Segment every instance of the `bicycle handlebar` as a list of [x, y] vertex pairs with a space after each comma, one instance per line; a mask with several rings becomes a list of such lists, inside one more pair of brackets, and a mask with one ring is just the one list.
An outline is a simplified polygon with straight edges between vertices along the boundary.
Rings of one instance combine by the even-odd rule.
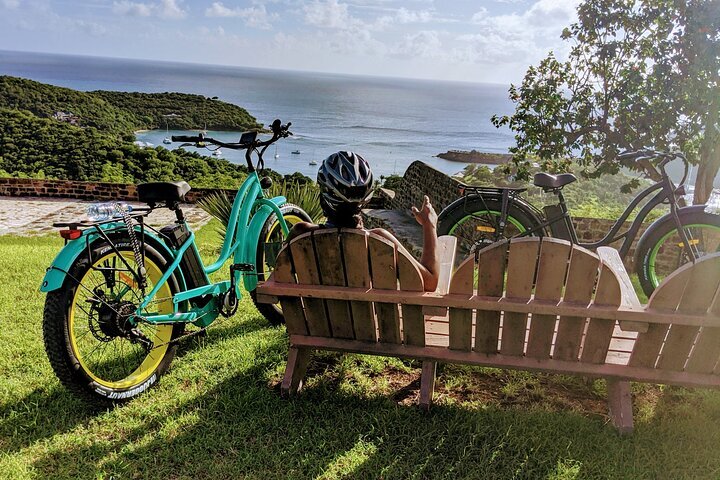
[[249, 132], [242, 134], [241, 138], [239, 142], [225, 142], [208, 137], [203, 134], [196, 136], [174, 135], [170, 138], [174, 142], [179, 142], [192, 143], [197, 145], [206, 143], [220, 147], [236, 150], [247, 150], [245, 155], [249, 171], [254, 171], [257, 167], [252, 163], [251, 154], [254, 150], [258, 156], [258, 160], [257, 165], [260, 169], [264, 169], [264, 164], [263, 155], [268, 146], [274, 143], [281, 138], [285, 138], [293, 134], [288, 130], [292, 124], [291, 121], [283, 125], [280, 119], [275, 119], [271, 125], [272, 136], [269, 140], [261, 141], [257, 141], [257, 132]]
[[649, 149], [643, 149], [641, 150], [626, 152], [620, 154], [616, 157], [618, 161], [625, 162], [632, 161], [637, 162], [647, 160], [654, 160], [659, 159], [657, 167], [662, 170], [663, 177], [667, 177], [667, 173], [665, 170], [665, 166], [672, 161], [678, 159], [682, 160], [684, 168], [683, 176], [678, 185], [684, 185], [689, 172], [689, 162], [682, 152], [662, 152]]

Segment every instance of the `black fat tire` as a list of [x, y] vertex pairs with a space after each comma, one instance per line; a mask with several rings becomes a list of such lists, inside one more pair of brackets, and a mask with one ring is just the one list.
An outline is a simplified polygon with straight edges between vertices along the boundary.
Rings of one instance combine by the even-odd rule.
[[[673, 231], [677, 230], [675, 223], [671, 217], [665, 217], [658, 225], [653, 224], [643, 235], [638, 242], [635, 254], [635, 269], [638, 275], [639, 282], [645, 294], [649, 297], [653, 292], [657, 286], [653, 280], [654, 272], [650, 262], [651, 252], [660, 241], [667, 235]], [[720, 229], [720, 216], [702, 211], [695, 211], [691, 212], [680, 212], [679, 217], [682, 225], [707, 225]]]
[[[485, 198], [484, 200], [478, 196], [473, 196], [466, 198], [461, 198], [446, 207], [439, 215], [437, 231], [438, 235], [449, 235], [455, 226], [471, 213], [482, 215], [485, 212], [491, 211], [500, 212], [502, 208], [502, 200], [495, 198]], [[531, 230], [539, 224], [532, 214], [516, 204], [510, 201], [508, 205], [508, 216], [513, 218], [527, 230]], [[469, 253], [464, 251], [461, 238], [458, 238], [459, 248], [459, 258]], [[541, 230], [535, 236], [543, 236], [545, 232]]]
[[[256, 259], [256, 270], [258, 273], [258, 282], [262, 282], [266, 280], [265, 275], [265, 240], [269, 233], [279, 228], [279, 223], [276, 214], [272, 214], [268, 218], [262, 228], [257, 248]], [[258, 303], [255, 290], [249, 293], [255, 305], [258, 310], [268, 321], [271, 325], [276, 326], [284, 324], [285, 320], [279, 305], [272, 304]], [[306, 222], [311, 222], [312, 220], [307, 213], [298, 206], [290, 203], [285, 203], [280, 209], [283, 217], [294, 216]]]
[[[77, 286], [75, 281], [68, 275], [62, 287], [47, 294], [43, 313], [43, 339], [47, 356], [54, 372], [62, 384], [73, 393], [93, 403], [104, 405], [109, 405], [126, 402], [143, 393], [153, 386], [168, 369], [177, 349], [177, 345], [171, 345], [152, 376], [140, 385], [135, 385], [125, 389], [115, 389], [99, 384], [90, 377], [81, 366], [71, 346], [69, 327], [69, 311]], [[91, 265], [85, 250], [69, 270], [70, 275], [75, 278], [82, 278]], [[163, 270], [169, 263], [158, 251], [146, 244], [144, 254]], [[90, 246], [93, 258], [99, 258], [100, 252], [108, 245], [104, 240]], [[175, 339], [182, 334], [184, 328], [182, 324], [174, 325], [171, 338]], [[171, 276], [168, 282], [173, 294], [180, 290], [175, 276]], [[130, 248], [128, 242], [127, 247], [119, 247], [120, 252]], [[122, 242], [116, 238], [112, 241]]]

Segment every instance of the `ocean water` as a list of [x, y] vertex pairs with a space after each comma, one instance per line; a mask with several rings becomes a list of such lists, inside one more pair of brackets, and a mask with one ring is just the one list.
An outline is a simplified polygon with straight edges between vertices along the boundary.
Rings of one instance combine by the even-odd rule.
[[[319, 162], [333, 152], [343, 149], [356, 151], [368, 159], [376, 176], [402, 173], [413, 160], [422, 160], [449, 174], [459, 172], [465, 165], [437, 158], [437, 154], [452, 149], [505, 153], [514, 140], [509, 130], [495, 128], [490, 121], [491, 115], [511, 113], [512, 105], [507, 98], [507, 86], [482, 84], [339, 75], [247, 68], [13, 52], [0, 51], [0, 74], [14, 75], [60, 86], [86, 91], [101, 89], [122, 91], [195, 93], [243, 106], [261, 122], [267, 125], [276, 118], [292, 122], [294, 137], [278, 142], [277, 160], [272, 146], [265, 154], [266, 165], [282, 173], [299, 172], [314, 177], [318, 167], [309, 165], [312, 160]], [[138, 133], [138, 140], [161, 146], [166, 131]], [[244, 160], [240, 153], [223, 150], [222, 157], [241, 164]], [[237, 139], [239, 134], [230, 132], [207, 132], [211, 136], [227, 140]], [[290, 152], [300, 150], [299, 156]]]

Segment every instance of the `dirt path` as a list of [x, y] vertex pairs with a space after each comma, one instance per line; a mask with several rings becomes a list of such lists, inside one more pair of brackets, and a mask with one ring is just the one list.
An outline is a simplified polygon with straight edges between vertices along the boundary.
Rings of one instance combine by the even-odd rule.
[[[79, 200], [28, 198], [0, 197], [0, 235], [10, 234], [25, 236], [43, 235], [58, 230], [52, 227], [53, 222], [66, 222], [85, 219], [87, 207], [93, 202], [81, 201]], [[183, 205], [183, 211], [192, 228], [196, 229], [208, 222], [211, 217], [201, 209], [193, 205]], [[167, 225], [175, 221], [175, 216], [173, 212], [165, 208], [156, 210], [149, 215], [148, 222], [151, 226], [160, 227]], [[133, 206], [142, 206], [144, 204], [129, 202]]]

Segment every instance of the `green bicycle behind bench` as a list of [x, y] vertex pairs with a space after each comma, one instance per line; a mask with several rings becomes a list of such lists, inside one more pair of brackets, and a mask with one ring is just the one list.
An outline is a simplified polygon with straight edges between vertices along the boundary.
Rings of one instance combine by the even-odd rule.
[[[202, 135], [173, 137], [173, 141], [199, 146], [245, 150], [249, 174], [235, 197], [220, 254], [217, 262], [206, 266], [200, 258], [193, 233], [186, 222], [180, 205], [190, 188], [186, 182], [164, 182], [138, 185], [138, 199], [149, 206], [130, 211], [118, 205], [112, 218], [103, 221], [56, 224], [67, 243], [49, 267], [40, 290], [47, 293], [43, 323], [45, 348], [54, 371], [64, 385], [72, 391], [92, 400], [117, 402], [133, 398], [150, 388], [168, 368], [180, 338], [203, 331], [219, 316], [230, 316], [237, 310], [241, 284], [252, 295], [259, 281], [263, 281], [272, 269], [274, 255], [293, 223], [310, 220], [305, 212], [282, 197], [266, 198], [262, 192], [271, 186], [271, 180], [257, 175], [264, 167], [263, 154], [270, 144], [290, 135], [289, 126], [274, 120], [271, 139], [260, 141], [256, 132], [244, 133], [238, 143], [225, 143]], [[175, 212], [178, 221], [160, 230], [148, 226], [143, 218], [156, 208], [169, 208]], [[282, 313], [277, 306], [258, 304], [259, 310], [274, 324], [282, 323]], [[207, 275], [219, 270], [232, 258], [228, 279], [212, 284]], [[188, 323], [198, 327], [189, 334], [185, 334]], [[257, 154], [257, 164], [253, 164], [252, 153]]]

